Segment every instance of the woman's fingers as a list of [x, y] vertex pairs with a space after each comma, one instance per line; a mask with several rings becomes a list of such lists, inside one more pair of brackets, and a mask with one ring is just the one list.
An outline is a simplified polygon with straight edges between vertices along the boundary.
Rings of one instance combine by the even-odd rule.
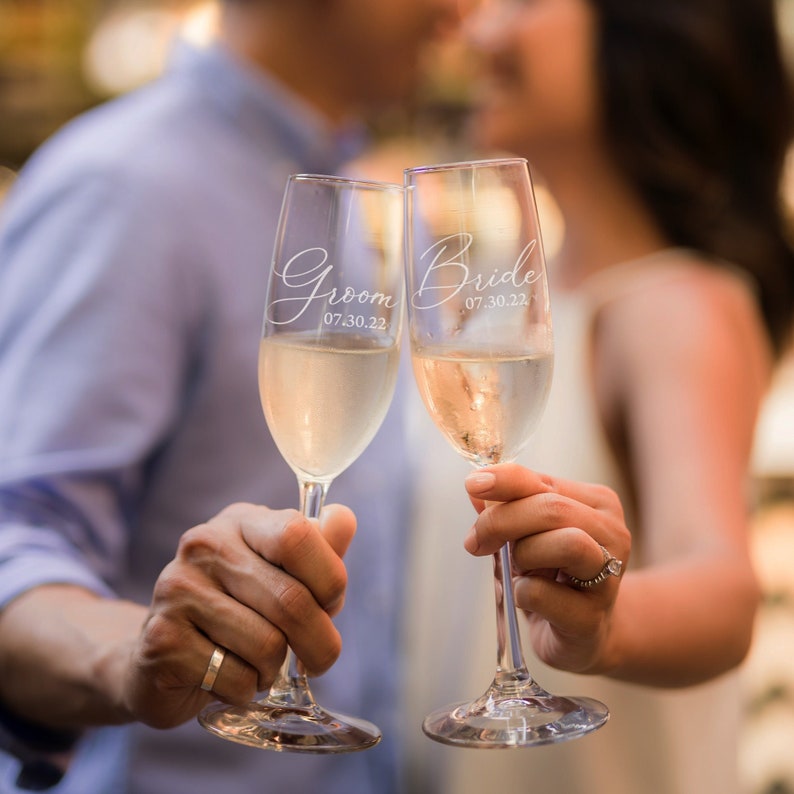
[[592, 670], [603, 650], [603, 645], [608, 634], [612, 599], [605, 597], [596, 598], [584, 597], [582, 593], [557, 580], [541, 576], [518, 577], [513, 584], [517, 607], [525, 611], [529, 623], [530, 637], [534, 651], [544, 662], [560, 669], [583, 673]]
[[[470, 553], [481, 556], [495, 552], [506, 542], [518, 540], [527, 536], [551, 530], [571, 527], [583, 529], [599, 543], [606, 545], [615, 527], [623, 523], [622, 510], [616, 496], [610, 508], [598, 508], [558, 491], [546, 491], [507, 502], [489, 502], [479, 515], [464, 543]], [[595, 501], [595, 496], [588, 493], [588, 502]]]
[[591, 580], [603, 570], [606, 560], [603, 546], [583, 530], [575, 527], [566, 527], [553, 531], [543, 532], [523, 538], [520, 542], [514, 543], [513, 552], [514, 573], [520, 575], [531, 574], [537, 571], [560, 571], [567, 577], [575, 577], [580, 580]]
[[613, 506], [617, 500], [610, 488], [600, 485], [563, 479], [534, 471], [518, 464], [500, 464], [473, 471], [465, 480], [466, 489], [470, 496], [485, 502], [507, 502], [531, 496], [547, 493], [565, 496], [597, 509], [602, 509]]
[[597, 576], [604, 567], [606, 560], [612, 556], [626, 563], [631, 545], [630, 533], [625, 525], [622, 507], [616, 493], [605, 486], [571, 481], [540, 474], [519, 465], [506, 464], [477, 471], [468, 477], [465, 485], [471, 497], [483, 500], [483, 507], [464, 544], [469, 553], [482, 556], [494, 553], [506, 542], [513, 543], [513, 558], [517, 571], [556, 570], [585, 581]]

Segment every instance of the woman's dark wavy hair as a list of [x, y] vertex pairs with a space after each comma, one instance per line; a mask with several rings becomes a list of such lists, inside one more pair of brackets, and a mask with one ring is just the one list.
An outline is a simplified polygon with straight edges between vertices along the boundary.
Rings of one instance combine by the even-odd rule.
[[591, 0], [598, 13], [600, 29], [600, 70], [604, 99], [606, 132], [617, 161], [642, 195], [673, 244], [694, 249], [745, 268], [758, 282], [763, 315], [778, 351], [789, 340], [794, 308], [794, 260], [781, 193], [781, 177], [794, 126], [792, 90], [776, 28], [773, 0]]

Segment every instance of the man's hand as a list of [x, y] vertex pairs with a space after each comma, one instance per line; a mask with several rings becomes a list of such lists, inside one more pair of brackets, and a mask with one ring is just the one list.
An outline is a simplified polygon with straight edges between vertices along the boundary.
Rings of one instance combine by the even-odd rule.
[[[5, 680], [0, 696], [12, 710], [32, 720], [59, 727], [139, 720], [157, 728], [173, 727], [194, 717], [208, 703], [216, 698], [242, 705], [273, 682], [289, 643], [311, 675], [322, 673], [334, 663], [341, 649], [341, 639], [330, 618], [343, 607], [347, 576], [342, 558], [355, 532], [355, 519], [350, 509], [329, 505], [318, 524], [293, 510], [275, 511], [256, 505], [236, 504], [183, 534], [175, 558], [158, 577], [149, 611], [129, 602], [103, 599], [76, 587], [57, 585], [35, 588], [12, 602], [0, 616], [0, 665]], [[216, 645], [227, 651], [210, 693], [199, 688]]]

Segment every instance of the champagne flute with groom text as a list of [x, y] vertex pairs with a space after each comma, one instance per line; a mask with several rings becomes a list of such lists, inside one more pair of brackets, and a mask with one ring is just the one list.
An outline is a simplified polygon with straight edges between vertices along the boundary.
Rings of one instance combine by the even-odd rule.
[[[526, 160], [515, 158], [413, 168], [405, 171], [408, 304], [413, 369], [421, 396], [432, 419], [457, 452], [476, 466], [514, 461], [539, 422], [549, 393], [553, 364], [553, 340], [545, 265], [534, 195]], [[531, 677], [524, 662], [511, 580], [511, 551], [508, 543], [493, 556], [497, 613], [497, 670], [491, 685], [481, 697], [439, 709], [424, 719], [425, 734], [446, 744], [475, 747], [519, 747], [558, 742], [585, 734], [605, 724], [609, 712], [602, 703], [588, 698], [555, 696], [542, 689]]]
[[[281, 212], [267, 294], [259, 359], [259, 387], [266, 420], [279, 451], [298, 477], [302, 512], [311, 518], [318, 517], [331, 481], [358, 458], [378, 430], [390, 404], [397, 376], [403, 307], [404, 263], [403, 259], [404, 187], [315, 175], [294, 175], [288, 180]], [[299, 661], [289, 649], [281, 672], [265, 697], [242, 709], [213, 703], [198, 718], [209, 731], [235, 742], [279, 750], [338, 753], [364, 749], [378, 743], [381, 731], [370, 722], [329, 712], [316, 703]]]

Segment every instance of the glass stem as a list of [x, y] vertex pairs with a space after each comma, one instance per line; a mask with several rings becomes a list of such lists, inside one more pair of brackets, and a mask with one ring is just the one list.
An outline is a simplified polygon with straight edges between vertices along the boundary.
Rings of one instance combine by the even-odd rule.
[[494, 556], [494, 580], [496, 603], [497, 635], [497, 667], [494, 685], [503, 690], [519, 689], [532, 681], [524, 660], [514, 596], [512, 578], [512, 552], [510, 544], [505, 544]]
[[[272, 703], [289, 707], [314, 708], [316, 704], [310, 689], [307, 677], [300, 662], [290, 647], [288, 647], [286, 656], [278, 675], [269, 690], [267, 700]], [[300, 509], [304, 516], [314, 519], [318, 519], [330, 484], [300, 480]]]

